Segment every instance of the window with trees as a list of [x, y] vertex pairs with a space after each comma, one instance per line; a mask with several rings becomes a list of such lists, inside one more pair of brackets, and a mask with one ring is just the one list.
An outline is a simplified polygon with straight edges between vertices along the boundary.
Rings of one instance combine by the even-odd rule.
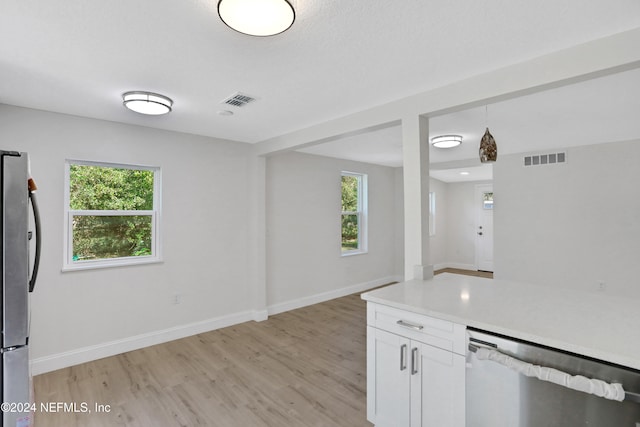
[[367, 175], [350, 172], [342, 172], [341, 177], [342, 210], [341, 223], [341, 241], [342, 255], [349, 255], [367, 252]]
[[68, 160], [66, 164], [65, 219], [65, 233], [66, 239], [64, 269], [81, 269], [155, 262], [160, 260], [159, 230], [160, 188], [160, 168], [152, 167]]

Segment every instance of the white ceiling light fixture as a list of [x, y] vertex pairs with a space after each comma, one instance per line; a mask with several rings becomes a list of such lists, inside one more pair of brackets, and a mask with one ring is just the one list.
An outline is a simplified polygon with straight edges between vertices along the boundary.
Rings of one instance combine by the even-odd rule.
[[247, 35], [264, 37], [279, 34], [290, 28], [295, 20], [295, 11], [291, 3], [287, 0], [219, 0], [217, 9], [221, 20], [228, 26], [234, 30]]
[[123, 94], [123, 105], [127, 108], [138, 113], [148, 115], [159, 115], [166, 114], [172, 111], [173, 101], [168, 97], [155, 93], [143, 91], [131, 91]]
[[452, 148], [457, 146], [462, 143], [462, 136], [458, 135], [440, 135], [442, 136], [437, 136], [431, 139], [431, 143], [434, 147], [441, 148]]

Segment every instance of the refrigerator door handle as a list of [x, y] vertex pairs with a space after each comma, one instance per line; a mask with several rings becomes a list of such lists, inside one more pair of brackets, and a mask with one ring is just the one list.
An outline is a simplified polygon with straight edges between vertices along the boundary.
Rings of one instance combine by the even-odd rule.
[[29, 282], [29, 292], [33, 292], [35, 285], [39, 268], [41, 249], [41, 229], [40, 218], [37, 200], [35, 193], [37, 188], [32, 178], [29, 178], [29, 196], [31, 200], [31, 203], [34, 216], [36, 239], [36, 243], [34, 263], [32, 273]]

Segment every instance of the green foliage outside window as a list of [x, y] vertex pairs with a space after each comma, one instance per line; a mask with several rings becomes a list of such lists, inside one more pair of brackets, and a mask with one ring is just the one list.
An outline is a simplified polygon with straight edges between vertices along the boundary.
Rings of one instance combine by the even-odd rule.
[[[73, 261], [152, 255], [152, 217], [150, 213], [154, 208], [154, 172], [150, 170], [120, 168], [71, 164], [70, 169], [70, 211], [130, 211], [105, 214], [97, 212], [74, 212], [72, 220]], [[141, 211], [139, 215], [134, 211]]]
[[341, 226], [342, 230], [342, 251], [353, 250], [359, 248], [358, 238], [359, 230], [358, 220], [359, 216], [357, 213], [359, 204], [358, 204], [360, 181], [357, 176], [342, 175], [342, 222]]

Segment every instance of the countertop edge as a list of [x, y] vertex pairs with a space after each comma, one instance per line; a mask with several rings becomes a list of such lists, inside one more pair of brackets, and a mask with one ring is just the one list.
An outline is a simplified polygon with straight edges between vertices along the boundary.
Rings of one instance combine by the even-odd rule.
[[[607, 351], [596, 346], [580, 344], [579, 340], [573, 341], [569, 338], [572, 334], [567, 332], [563, 338], [555, 338], [536, 333], [535, 328], [516, 327], [478, 318], [478, 316], [454, 313], [461, 310], [444, 310], [436, 306], [439, 304], [431, 304], [418, 303], [416, 298], [410, 302], [402, 301], [398, 298], [394, 298], [393, 293], [383, 288], [361, 294], [361, 298], [368, 302], [376, 303], [464, 325], [470, 327], [535, 343], [626, 367], [640, 371], [640, 359], [629, 356], [616, 351]], [[433, 283], [433, 279], [424, 281], [414, 280], [390, 285], [399, 291], [404, 287], [412, 287], [429, 285]], [[466, 284], [478, 282], [474, 279], [465, 278], [461, 281]], [[480, 279], [485, 282], [481, 286], [490, 285], [493, 279]], [[446, 278], [447, 282], [455, 281], [455, 278]], [[531, 284], [521, 284], [531, 289]], [[459, 288], [454, 288], [452, 292], [459, 292]], [[542, 287], [545, 292], [550, 292], [548, 288]], [[511, 286], [520, 286], [514, 282]], [[637, 348], [640, 352], [640, 343]], [[512, 324], [520, 322], [507, 322]]]

